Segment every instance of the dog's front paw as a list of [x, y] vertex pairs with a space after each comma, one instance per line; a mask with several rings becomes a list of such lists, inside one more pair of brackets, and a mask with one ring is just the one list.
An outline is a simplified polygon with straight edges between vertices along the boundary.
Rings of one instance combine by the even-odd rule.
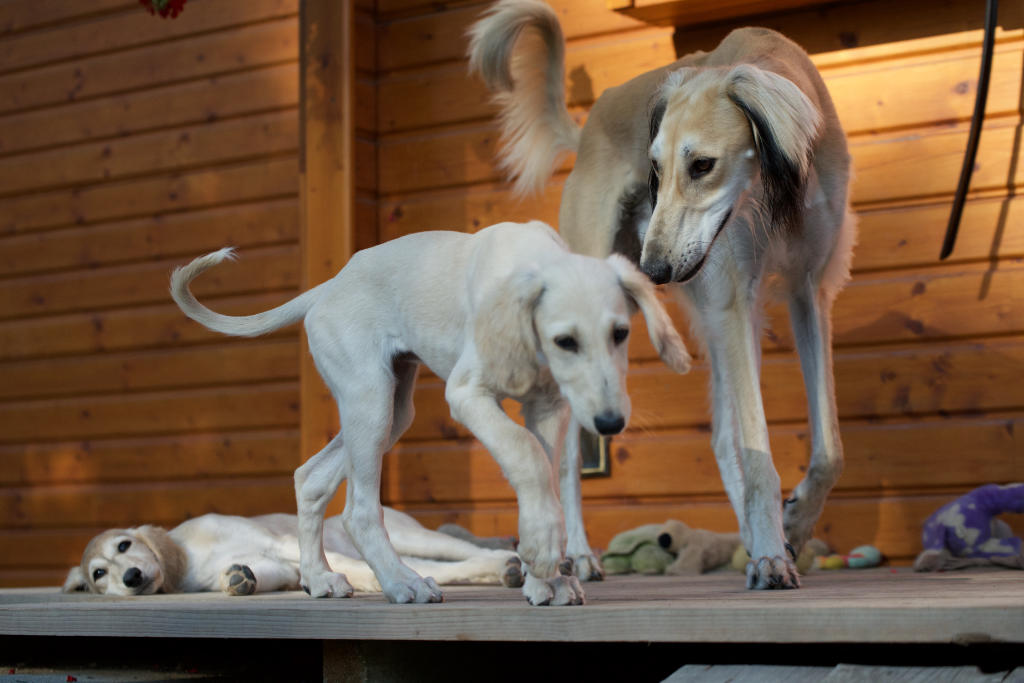
[[524, 573], [522, 567], [522, 563], [519, 557], [513, 556], [507, 560], [501, 576], [501, 582], [504, 587], [515, 588], [522, 587], [524, 583]]
[[768, 589], [788, 589], [800, 587], [799, 576], [795, 564], [790, 558], [781, 556], [767, 557], [763, 556], [749, 561], [746, 566], [747, 588], [759, 590]]
[[405, 604], [410, 603], [435, 603], [444, 602], [444, 595], [434, 579], [430, 577], [422, 578], [414, 575], [414, 578], [386, 583], [381, 581], [383, 591], [388, 600], [393, 603]]
[[346, 598], [351, 597], [354, 591], [344, 575], [333, 572], [320, 572], [309, 576], [303, 575], [301, 579], [301, 587], [310, 596], [316, 598]]
[[582, 581], [603, 581], [604, 577], [604, 570], [598, 558], [592, 554], [585, 554], [571, 557], [574, 567], [574, 574]]
[[523, 593], [529, 603], [535, 606], [544, 606], [581, 605], [585, 603], [585, 594], [576, 576], [572, 575], [561, 575], [548, 579], [539, 579], [527, 573], [523, 587]]
[[233, 564], [225, 572], [222, 576], [222, 589], [226, 594], [234, 596], [244, 596], [251, 595], [256, 592], [257, 584], [256, 578], [251, 569], [245, 565]]

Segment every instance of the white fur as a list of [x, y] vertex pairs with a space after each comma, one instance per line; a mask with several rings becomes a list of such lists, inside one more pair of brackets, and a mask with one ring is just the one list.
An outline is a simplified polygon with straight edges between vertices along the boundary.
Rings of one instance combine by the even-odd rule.
[[[566, 551], [565, 528], [554, 477], [560, 471], [565, 491], [579, 472], [558, 469], [570, 417], [593, 432], [612, 422], [618, 431], [629, 418], [630, 405], [625, 386], [628, 357], [625, 342], [612, 339], [614, 330], [627, 329], [634, 304], [644, 313], [652, 339], [668, 363], [682, 372], [689, 368], [689, 356], [648, 281], [618, 256], [607, 260], [572, 255], [549, 225], [534, 223], [493, 225], [472, 236], [453, 232], [416, 233], [357, 253], [337, 276], [277, 308], [254, 316], [229, 317], [212, 312], [188, 293], [189, 281], [224, 258], [224, 251], [201, 257], [172, 275], [171, 293], [185, 314], [211, 328], [230, 334], [260, 334], [295, 321], [304, 314], [311, 355], [338, 403], [342, 432], [295, 472], [302, 580], [314, 597], [344, 595], [344, 578], [331, 572], [322, 550], [323, 511], [343, 479], [349, 481], [343, 521], [359, 552], [371, 566], [388, 598], [395, 602], [439, 601], [442, 594], [399, 559], [382, 525], [379, 495], [381, 459], [413, 420], [412, 392], [419, 362], [446, 381], [446, 395], [453, 417], [467, 427], [494, 455], [519, 498], [519, 553], [534, 579], [527, 594], [533, 603], [577, 604], [583, 593], [565, 589], [557, 571]], [[499, 402], [508, 396], [522, 402], [527, 427], [520, 427], [505, 414]], [[585, 542], [571, 545], [588, 566], [599, 566]], [[569, 337], [578, 344], [575, 352], [558, 346]], [[578, 495], [569, 518], [579, 524]], [[550, 595], [544, 598], [535, 581], [547, 582]]]
[[[750, 588], [795, 587], [799, 582], [785, 542], [797, 551], [809, 537], [843, 465], [832, 376], [830, 313], [833, 299], [847, 279], [856, 230], [848, 205], [850, 162], [845, 136], [823, 81], [804, 51], [772, 30], [751, 28], [734, 31], [712, 52], [693, 54], [605, 91], [593, 107], [576, 149], [578, 156], [562, 196], [559, 230], [574, 251], [600, 257], [609, 254], [622, 236], [632, 231], [641, 248], [630, 256], [660, 282], [670, 282], [708, 350], [712, 371], [713, 445], [725, 487], [751, 559], [747, 580]], [[783, 284], [807, 389], [811, 445], [810, 467], [783, 509], [779, 478], [772, 462], [760, 386], [760, 310], [769, 273]], [[555, 12], [536, 3], [503, 0], [489, 16], [486, 31], [474, 27], [470, 58], [513, 54], [515, 38], [527, 25], [554, 36]], [[489, 86], [501, 89], [505, 101], [544, 102], [548, 109], [527, 124], [538, 128], [567, 113], [565, 102], [544, 101], [533, 91], [544, 78], [518, 80], [510, 87], [483, 72]], [[548, 151], [530, 146], [542, 134], [528, 131], [510, 142], [517, 147], [503, 152], [508, 159], [544, 158]], [[521, 46], [515, 58], [540, 63], [562, 57], [560, 52], [523, 55], [536, 46]], [[646, 191], [653, 161], [657, 163], [657, 201], [653, 208]], [[620, 224], [622, 198], [632, 198], [631, 225]], [[710, 158], [716, 162], [710, 171], [694, 171]], [[562, 75], [562, 68], [551, 68], [546, 82]]]
[[[210, 513], [187, 521], [164, 534], [154, 535], [152, 526], [103, 532], [88, 545], [80, 564], [70, 571], [63, 590], [116, 595], [144, 595], [162, 592], [187, 592], [222, 591], [233, 596], [300, 588], [299, 569], [298, 523], [295, 515], [277, 514], [248, 518]], [[421, 526], [413, 517], [389, 508], [383, 508], [384, 522], [392, 542], [409, 567], [433, 574], [439, 583], [519, 584], [518, 558], [513, 551], [486, 549]], [[326, 558], [334, 571], [344, 573], [347, 583], [338, 584], [340, 592], [380, 591], [380, 585], [347, 534], [339, 515], [324, 521]], [[134, 569], [138, 578], [126, 585], [125, 578]], [[167, 557], [173, 553], [182, 560], [176, 567]], [[240, 567], [250, 570], [254, 580], [249, 580]], [[241, 574], [242, 580], [232, 584], [231, 578]], [[127, 542], [126, 550], [118, 549]]]

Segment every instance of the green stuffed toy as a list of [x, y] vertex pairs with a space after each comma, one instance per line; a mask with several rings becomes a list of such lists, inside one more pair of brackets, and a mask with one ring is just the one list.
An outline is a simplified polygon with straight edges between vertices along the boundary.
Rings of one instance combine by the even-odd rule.
[[725, 534], [691, 528], [678, 520], [669, 520], [662, 524], [646, 525], [621, 533], [612, 539], [606, 552], [601, 558], [606, 574], [624, 574], [628, 573], [685, 575], [702, 573], [728, 563], [735, 547], [740, 543], [738, 534]]

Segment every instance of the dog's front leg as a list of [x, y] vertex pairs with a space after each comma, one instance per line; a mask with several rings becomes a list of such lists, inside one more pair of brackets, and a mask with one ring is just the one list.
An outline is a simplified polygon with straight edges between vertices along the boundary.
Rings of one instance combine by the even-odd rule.
[[519, 512], [519, 552], [527, 572], [523, 590], [531, 605], [567, 605], [584, 603], [584, 593], [576, 576], [561, 576], [558, 569], [564, 560], [565, 530], [562, 512], [555, 489], [553, 471], [544, 448], [534, 434], [513, 422], [503, 411], [495, 396], [485, 388], [464, 382], [450, 381], [445, 394], [454, 418], [466, 426], [484, 445], [496, 459], [517, 495]]
[[711, 362], [713, 402], [713, 447], [727, 493], [737, 516], [743, 541], [752, 558], [747, 567], [747, 588], [795, 588], [800, 585], [795, 565], [786, 548], [782, 525], [780, 480], [772, 462], [766, 421], [759, 383], [759, 366], [760, 352], [753, 315], [753, 301], [737, 292], [729, 298], [729, 306], [698, 305]]
[[601, 581], [604, 577], [602, 566], [589, 545], [583, 520], [580, 482], [580, 457], [579, 424], [572, 418], [569, 406], [557, 395], [542, 400], [527, 402], [523, 410], [526, 426], [533, 432], [547, 452], [552, 465], [559, 473], [559, 489], [567, 536], [566, 556], [571, 565], [569, 571], [584, 581]]

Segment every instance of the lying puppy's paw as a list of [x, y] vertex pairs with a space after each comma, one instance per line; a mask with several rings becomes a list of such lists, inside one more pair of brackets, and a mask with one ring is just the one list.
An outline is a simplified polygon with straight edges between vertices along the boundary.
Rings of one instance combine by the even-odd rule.
[[414, 578], [390, 583], [386, 585], [382, 582], [383, 591], [390, 602], [402, 604], [413, 603], [431, 603], [444, 602], [444, 595], [434, 579], [430, 577], [422, 578], [414, 574]]
[[769, 557], [762, 556], [756, 559], [751, 559], [746, 566], [747, 588], [759, 590], [768, 589], [788, 589], [800, 587], [799, 576], [795, 564], [790, 558], [781, 556]]
[[229, 595], [236, 596], [242, 596], [251, 595], [256, 592], [257, 584], [256, 578], [250, 568], [246, 565], [232, 564], [222, 577], [222, 590]]
[[604, 570], [598, 558], [592, 554], [575, 556], [571, 558], [574, 564], [574, 574], [582, 581], [603, 581], [604, 577]]
[[585, 603], [585, 595], [578, 579], [574, 576], [560, 575], [550, 579], [539, 579], [527, 573], [523, 588], [523, 593], [529, 603], [535, 606], [544, 606], [581, 605]]
[[501, 577], [501, 582], [503, 586], [511, 588], [517, 588], [523, 586], [524, 582], [524, 577], [521, 560], [515, 556], [508, 559]]
[[308, 577], [302, 576], [301, 587], [306, 593], [315, 598], [346, 598], [351, 597], [354, 591], [344, 575], [332, 572], [324, 572]]

